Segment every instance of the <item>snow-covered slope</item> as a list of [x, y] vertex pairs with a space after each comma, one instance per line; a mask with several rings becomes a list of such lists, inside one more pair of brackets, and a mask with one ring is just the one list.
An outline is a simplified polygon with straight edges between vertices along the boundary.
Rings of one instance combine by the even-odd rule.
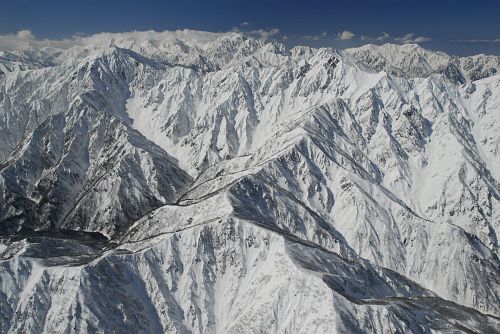
[[[500, 224], [499, 210], [500, 78], [497, 58], [482, 56], [455, 58], [409, 45], [372, 47], [343, 51], [297, 47], [289, 51], [280, 43], [268, 43], [238, 34], [188, 33], [159, 40], [140, 40], [121, 34], [110, 42], [59, 50], [19, 51], [7, 61], [26, 65], [9, 67], [0, 77], [0, 267], [0, 329], [4, 333], [75, 332], [190, 332], [201, 333], [316, 332], [496, 332], [500, 325], [498, 235]], [[454, 63], [463, 80], [440, 70]]]
[[488, 77], [499, 73], [500, 63], [500, 56], [479, 55], [464, 57], [453, 57], [441, 52], [437, 52], [424, 49], [416, 44], [408, 44], [402, 45], [390, 44], [378, 45], [368, 44], [357, 48], [347, 49], [346, 52], [376, 71], [386, 71], [400, 76], [419, 77], [425, 77], [435, 73], [439, 73], [443, 74], [450, 80], [458, 84], [462, 84], [468, 81], [473, 81]]
[[19, 71], [42, 68], [44, 67], [53, 66], [52, 57], [44, 51], [35, 50], [31, 51], [12, 51], [14, 52], [2, 51], [0, 49], [0, 75], [4, 74], [8, 72]]

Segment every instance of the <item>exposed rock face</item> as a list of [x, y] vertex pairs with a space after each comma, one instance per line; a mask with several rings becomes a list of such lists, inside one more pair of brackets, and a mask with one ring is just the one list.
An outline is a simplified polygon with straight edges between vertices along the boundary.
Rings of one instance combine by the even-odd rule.
[[441, 52], [437, 52], [424, 49], [416, 44], [397, 45], [393, 44], [376, 45], [368, 44], [357, 48], [346, 49], [346, 53], [351, 55], [370, 68], [376, 71], [385, 71], [399, 76], [414, 77], [427, 77], [434, 73], [438, 73], [442, 74], [449, 80], [457, 84], [462, 84], [469, 81], [473, 81], [493, 76], [499, 73], [500, 65], [500, 56], [479, 55], [464, 57], [454, 57]]
[[283, 45], [251, 39], [236, 33], [196, 35], [192, 38], [139, 42], [123, 38], [110, 45], [77, 47], [57, 52], [17, 52], [0, 57], [0, 273], [0, 331], [7, 333], [100, 332], [291, 333], [364, 332], [496, 332], [500, 326], [498, 238], [500, 186], [500, 81], [498, 57], [480, 56], [457, 58], [411, 46], [370, 46], [343, 51], [302, 47], [287, 50]]

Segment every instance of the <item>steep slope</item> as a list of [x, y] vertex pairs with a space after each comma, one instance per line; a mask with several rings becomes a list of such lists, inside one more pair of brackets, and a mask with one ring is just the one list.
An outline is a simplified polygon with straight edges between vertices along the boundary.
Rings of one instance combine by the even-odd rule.
[[443, 74], [450, 80], [455, 83], [462, 84], [468, 81], [473, 81], [492, 76], [499, 73], [500, 63], [500, 57], [496, 56], [480, 55], [465, 57], [453, 57], [441, 52], [436, 52], [424, 49], [416, 44], [410, 44], [400, 45], [390, 44], [378, 45], [368, 44], [360, 47], [348, 49], [345, 52], [351, 55], [371, 68], [377, 71], [386, 71], [400, 76], [419, 77], [425, 77], [433, 73], [439, 73]]
[[[4, 233], [11, 234], [21, 230], [64, 229], [98, 232], [110, 236], [129, 223], [162, 204], [174, 202], [190, 183], [190, 176], [179, 168], [174, 158], [126, 124], [126, 117], [120, 109], [120, 100], [123, 106], [128, 92], [123, 69], [127, 60], [123, 55], [111, 51], [88, 63], [88, 72], [80, 71], [80, 82], [77, 74], [66, 73], [65, 68], [56, 67], [28, 73], [18, 72], [6, 75], [6, 91], [2, 106], [6, 109], [2, 119], [11, 133], [5, 133], [3, 149], [11, 154], [0, 166], [0, 192], [5, 195], [0, 199], [0, 217], [3, 221], [1, 228]], [[38, 81], [44, 89], [54, 90], [54, 99], [49, 95], [46, 104], [39, 100], [40, 90]], [[116, 79], [114, 71], [118, 71], [122, 81]], [[57, 84], [63, 85], [61, 90], [51, 87]], [[32, 82], [24, 74], [34, 76]], [[17, 91], [23, 93], [23, 97], [16, 95]]]
[[11, 52], [5, 51], [0, 51], [0, 75], [2, 75], [9, 72], [20, 71], [35, 69], [46, 67], [53, 66], [54, 64], [50, 55], [43, 51], [34, 50], [36, 51], [15, 51]]
[[[335, 254], [256, 226], [248, 222], [231, 218], [196, 226], [165, 235], [153, 245], [125, 243], [120, 252], [109, 253], [85, 265], [70, 265], [59, 260], [56, 267], [48, 265], [49, 258], [31, 260], [27, 252], [39, 254], [35, 249], [29, 248], [10, 262], [3, 262], [3, 284], [12, 288], [2, 301], [3, 330], [14, 332], [107, 332], [111, 331], [138, 332], [218, 332], [236, 333], [275, 332], [365, 332], [384, 333], [390, 330], [402, 332], [432, 330], [450, 332], [458, 330], [469, 331], [494, 332], [500, 323], [499, 318], [487, 317], [473, 310], [443, 300], [391, 271], [377, 268], [365, 261], [357, 262], [347, 261]], [[59, 245], [53, 238], [41, 247], [54, 255], [51, 247]]]
[[[13, 69], [0, 76], [0, 222], [2, 265], [0, 296], [2, 332], [216, 332], [370, 332], [495, 332], [500, 325], [498, 238], [499, 224], [499, 88], [498, 63], [480, 56], [462, 60], [411, 46], [368, 47], [344, 52], [303, 47], [287, 50], [283, 45], [255, 40], [237, 33], [194, 35], [147, 42], [121, 36], [109, 43], [80, 46], [50, 54], [51, 64]], [[438, 70], [455, 63], [462, 80]]]

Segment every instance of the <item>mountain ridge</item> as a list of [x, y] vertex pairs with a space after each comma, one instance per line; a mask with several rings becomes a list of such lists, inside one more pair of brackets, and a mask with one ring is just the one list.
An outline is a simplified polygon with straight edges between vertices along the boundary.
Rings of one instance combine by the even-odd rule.
[[[55, 53], [58, 61], [39, 69], [19, 67], [0, 75], [0, 129], [9, 131], [0, 138], [0, 216], [2, 265], [2, 332], [105, 332], [119, 327], [131, 332], [256, 332], [260, 330], [306, 332], [350, 331], [369, 332], [406, 331], [418, 333], [432, 329], [443, 332], [493, 330], [498, 326], [499, 269], [497, 232], [499, 227], [498, 122], [500, 76], [486, 70], [477, 72], [486, 78], [461, 82], [444, 71], [393, 73], [385, 68], [378, 71], [356, 58], [357, 51], [297, 47], [288, 51], [280, 44], [257, 40], [231, 32], [199, 46], [187, 44], [177, 37], [159, 44], [151, 41], [102, 47], [91, 45]], [[300, 294], [316, 312], [307, 312]], [[34, 230], [32, 236], [24, 237], [22, 232]]]

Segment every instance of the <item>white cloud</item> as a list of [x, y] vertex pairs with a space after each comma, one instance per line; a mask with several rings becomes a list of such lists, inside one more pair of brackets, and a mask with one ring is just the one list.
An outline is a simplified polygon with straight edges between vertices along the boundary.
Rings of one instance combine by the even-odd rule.
[[420, 37], [416, 37], [413, 41], [415, 43], [427, 42], [432, 40], [432, 38], [423, 36], [418, 36]]
[[[129, 43], [135, 43], [140, 44], [146, 41], [159, 42], [169, 39], [178, 38], [188, 42], [191, 40], [203, 44], [212, 41], [227, 33], [218, 33], [189, 30], [165, 31], [159, 32], [151, 30], [147, 31], [136, 31], [121, 33], [99, 33], [91, 35], [87, 35], [77, 34], [69, 38], [57, 39], [45, 39], [39, 38], [29, 30], [21, 30], [15, 33], [0, 35], [0, 50], [21, 50], [42, 48], [65, 49], [75, 46], [102, 45], [125, 45], [124, 48]], [[356, 38], [366, 41], [393, 41], [401, 43], [418, 43], [430, 41], [431, 37], [419, 36], [413, 33], [409, 33], [401, 37], [393, 37], [384, 31], [378, 37], [371, 37], [363, 35], [357, 36], [353, 33], [347, 30], [338, 34], [337, 38], [341, 40], [350, 40]], [[252, 37], [266, 40], [277, 39], [281, 32], [278, 28], [261, 29], [246, 31], [235, 26], [234, 31], [244, 33]], [[302, 39], [318, 41], [327, 36], [327, 32], [323, 32], [317, 35], [306, 35], [300, 36]], [[500, 38], [487, 40], [485, 39], [461, 40], [460, 42], [481, 42], [496, 43], [500, 42]], [[279, 38], [284, 41], [290, 39], [290, 35], [285, 35]], [[241, 27], [246, 26], [246, 22], [242, 22]]]
[[240, 26], [247, 26], [251, 23], [249, 21], [245, 21], [241, 23]]
[[14, 34], [10, 34], [0, 35], [0, 50], [6, 50], [25, 49], [30, 47], [30, 45], [35, 43], [35, 38], [31, 31], [27, 30], [21, 30]]
[[20, 38], [21, 39], [34, 39], [34, 36], [30, 30], [20, 30], [16, 33], [16, 37]]
[[382, 34], [376, 37], [371, 37], [364, 35], [363, 35], [359, 38], [364, 41], [381, 41], [386, 40], [391, 38], [391, 37], [388, 33], [384, 32], [382, 32]]
[[21, 30], [14, 34], [8, 34], [0, 35], [0, 50], [23, 50], [35, 48], [43, 48], [66, 49], [75, 46], [100, 45], [114, 44], [118, 42], [130, 42], [141, 43], [147, 41], [160, 41], [173, 38], [177, 38], [189, 41], [192, 40], [203, 43], [210, 42], [225, 34], [222, 33], [204, 32], [191, 30], [187, 30], [167, 31], [159, 32], [151, 30], [147, 31], [135, 31], [123, 33], [99, 33], [92, 35], [87, 35], [77, 34], [70, 38], [58, 39], [42, 39], [38, 38], [29, 30]]
[[395, 38], [394, 40], [399, 42], [406, 43], [417, 43], [426, 42], [432, 40], [430, 37], [421, 36], [417, 36], [413, 33], [409, 33], [405, 35], [404, 36]]
[[280, 30], [277, 28], [271, 28], [269, 29], [259, 29], [243, 32], [246, 34], [252, 37], [264, 40], [268, 40], [274, 37], [280, 33]]
[[380, 41], [385, 40], [390, 38], [390, 35], [386, 32], [381, 32], [383, 33], [379, 36], [375, 38], [375, 40]]
[[337, 35], [340, 40], [349, 40], [354, 38], [355, 36], [355, 34], [349, 31], [343, 31]]

